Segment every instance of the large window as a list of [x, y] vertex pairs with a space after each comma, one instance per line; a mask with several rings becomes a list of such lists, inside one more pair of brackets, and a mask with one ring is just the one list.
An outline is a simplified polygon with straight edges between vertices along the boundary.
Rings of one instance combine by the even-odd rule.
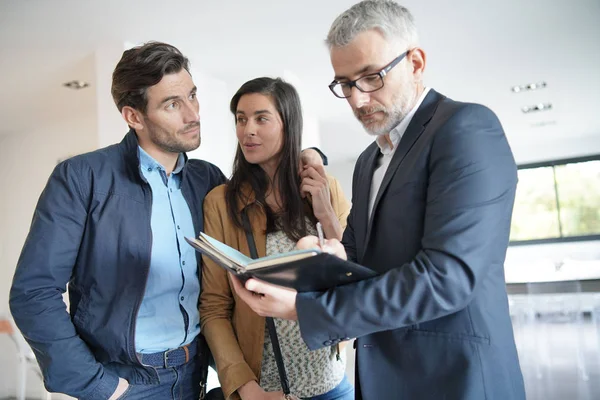
[[536, 242], [546, 242], [600, 239], [600, 156], [590, 157], [519, 166], [518, 174], [519, 180], [517, 189], [510, 236], [511, 244], [522, 244]]

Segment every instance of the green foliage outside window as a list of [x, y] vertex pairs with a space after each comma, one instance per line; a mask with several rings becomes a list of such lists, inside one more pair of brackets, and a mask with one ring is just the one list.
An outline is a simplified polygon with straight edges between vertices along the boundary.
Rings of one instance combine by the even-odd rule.
[[593, 160], [519, 169], [518, 174], [519, 178], [511, 227], [511, 241], [519, 241], [568, 238], [595, 235], [600, 235], [600, 160]]

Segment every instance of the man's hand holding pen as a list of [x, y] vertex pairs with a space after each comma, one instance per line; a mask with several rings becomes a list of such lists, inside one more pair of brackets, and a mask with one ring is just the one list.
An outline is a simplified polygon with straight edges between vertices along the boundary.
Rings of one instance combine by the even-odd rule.
[[347, 256], [344, 247], [339, 240], [335, 239], [321, 239], [315, 236], [307, 236], [302, 238], [297, 242], [296, 249], [301, 250], [315, 248], [321, 249], [322, 251], [333, 254], [347, 261]]

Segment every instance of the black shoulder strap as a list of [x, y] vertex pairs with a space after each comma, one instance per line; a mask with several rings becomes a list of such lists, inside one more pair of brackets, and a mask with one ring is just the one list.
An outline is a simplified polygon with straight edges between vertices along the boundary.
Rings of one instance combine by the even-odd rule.
[[204, 400], [206, 396], [206, 387], [207, 383], [208, 371], [210, 363], [211, 355], [210, 350], [206, 341], [206, 340], [201, 332], [198, 336], [198, 348], [200, 363], [201, 372], [200, 387], [200, 394], [199, 399]]
[[[286, 396], [290, 394], [289, 384], [282, 355], [274, 321], [272, 317], [266, 317], [266, 322], [272, 344], [275, 357], [278, 369], [282, 390]], [[258, 258], [257, 250], [246, 209], [242, 209], [242, 220], [251, 256], [254, 260]]]
[[241, 213], [243, 226], [246, 234], [247, 242], [249, 247], [251, 258], [255, 259], [259, 258], [258, 255], [253, 235], [251, 227], [247, 213], [246, 208], [244, 208]]

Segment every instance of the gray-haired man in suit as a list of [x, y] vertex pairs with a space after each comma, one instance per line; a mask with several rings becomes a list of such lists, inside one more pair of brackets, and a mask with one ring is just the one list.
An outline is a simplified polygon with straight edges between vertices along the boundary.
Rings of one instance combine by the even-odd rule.
[[[376, 139], [358, 158], [353, 179], [353, 205], [342, 242], [327, 241], [332, 252], [379, 272], [379, 277], [319, 293], [299, 293], [253, 280], [248, 281], [245, 288], [237, 285], [238, 294], [259, 314], [299, 320], [303, 337], [309, 348], [314, 349], [357, 337], [357, 399], [471, 399], [525, 399], [525, 394], [509, 314], [503, 267], [507, 247], [517, 179], [516, 165], [501, 125], [494, 113], [482, 105], [456, 102], [424, 86], [422, 78], [426, 63], [425, 51], [420, 48], [413, 19], [408, 10], [391, 1], [363, 1], [341, 14], [332, 25], [327, 40], [335, 76], [330, 88], [337, 97], [345, 98], [367, 131]], [[299, 246], [314, 246], [316, 238], [305, 238]], [[265, 295], [252, 296], [249, 290]]]

